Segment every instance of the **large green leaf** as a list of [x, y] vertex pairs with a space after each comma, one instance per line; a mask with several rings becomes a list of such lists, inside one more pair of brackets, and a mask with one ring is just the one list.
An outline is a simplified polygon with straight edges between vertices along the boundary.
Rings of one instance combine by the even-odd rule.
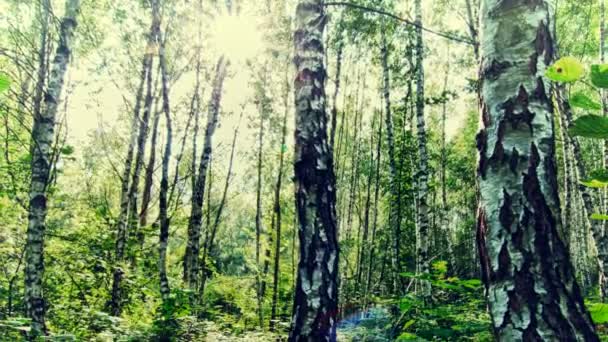
[[591, 66], [591, 80], [592, 84], [599, 88], [608, 88], [608, 64], [595, 64]]
[[600, 103], [597, 102], [592, 99], [582, 92], [578, 92], [576, 93], [570, 97], [570, 104], [574, 107], [578, 107], [583, 109], [592, 110], [599, 110], [602, 108]]
[[5, 74], [0, 74], [0, 92], [2, 92], [8, 89], [10, 85], [10, 81], [8, 77], [9, 76], [3, 75]]
[[572, 57], [563, 57], [547, 68], [545, 75], [550, 79], [554, 81], [561, 82], [573, 82], [578, 80], [583, 77], [584, 73], [585, 73], [583, 65], [576, 59]]
[[585, 115], [580, 117], [574, 121], [573, 125], [570, 129], [570, 133], [574, 136], [578, 136], [591, 138], [602, 139], [608, 139], [608, 118], [597, 115], [591, 115]]

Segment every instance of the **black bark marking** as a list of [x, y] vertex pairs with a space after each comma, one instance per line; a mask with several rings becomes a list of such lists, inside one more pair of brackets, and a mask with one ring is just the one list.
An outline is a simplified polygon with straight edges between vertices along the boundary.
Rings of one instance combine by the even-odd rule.
[[511, 62], [505, 61], [500, 61], [492, 60], [490, 64], [485, 66], [485, 68], [481, 70], [481, 78], [487, 80], [495, 80], [499, 78], [505, 71], [513, 65]]

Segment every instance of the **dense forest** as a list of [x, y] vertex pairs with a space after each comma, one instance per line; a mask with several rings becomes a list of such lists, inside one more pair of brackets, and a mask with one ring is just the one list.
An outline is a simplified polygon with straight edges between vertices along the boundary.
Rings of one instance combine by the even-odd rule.
[[604, 341], [608, 341], [608, 142], [608, 54], [605, 0], [120, 0], [0, 0], [0, 341]]

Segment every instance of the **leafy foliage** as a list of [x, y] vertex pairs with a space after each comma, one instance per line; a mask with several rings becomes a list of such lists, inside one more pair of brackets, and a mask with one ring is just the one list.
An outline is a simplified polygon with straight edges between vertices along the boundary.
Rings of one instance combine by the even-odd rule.
[[460, 279], [456, 277], [447, 277], [446, 261], [438, 261], [433, 264], [433, 270], [431, 274], [416, 275], [411, 273], [403, 273], [402, 276], [415, 281], [430, 281], [434, 290], [432, 303], [426, 303], [414, 294], [409, 294], [399, 299], [399, 317], [394, 325], [397, 341], [408, 341], [431, 340], [437, 339], [449, 341], [462, 341], [466, 340], [485, 341], [491, 341], [490, 318], [485, 309], [485, 300], [478, 295], [482, 292], [481, 281], [478, 279]]
[[578, 118], [574, 121], [573, 125], [570, 129], [570, 133], [574, 136], [578, 136], [590, 138], [603, 139], [608, 139], [608, 118], [602, 116], [590, 114], [591, 115], [585, 115]]
[[574, 107], [578, 107], [583, 109], [592, 110], [599, 110], [602, 108], [601, 104], [595, 101], [585, 94], [586, 93], [581, 92], [577, 92], [570, 97], [570, 104]]
[[591, 81], [593, 85], [599, 88], [608, 88], [608, 64], [596, 64], [591, 66], [591, 71], [590, 75], [591, 77]]

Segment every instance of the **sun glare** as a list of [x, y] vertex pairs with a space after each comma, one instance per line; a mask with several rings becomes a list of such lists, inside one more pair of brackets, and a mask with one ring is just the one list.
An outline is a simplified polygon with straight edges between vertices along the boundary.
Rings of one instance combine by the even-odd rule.
[[261, 32], [259, 18], [250, 15], [242, 14], [238, 15], [223, 13], [214, 18], [212, 34], [211, 35], [211, 46], [227, 58], [232, 62], [245, 62], [254, 58], [263, 51], [263, 37]]

